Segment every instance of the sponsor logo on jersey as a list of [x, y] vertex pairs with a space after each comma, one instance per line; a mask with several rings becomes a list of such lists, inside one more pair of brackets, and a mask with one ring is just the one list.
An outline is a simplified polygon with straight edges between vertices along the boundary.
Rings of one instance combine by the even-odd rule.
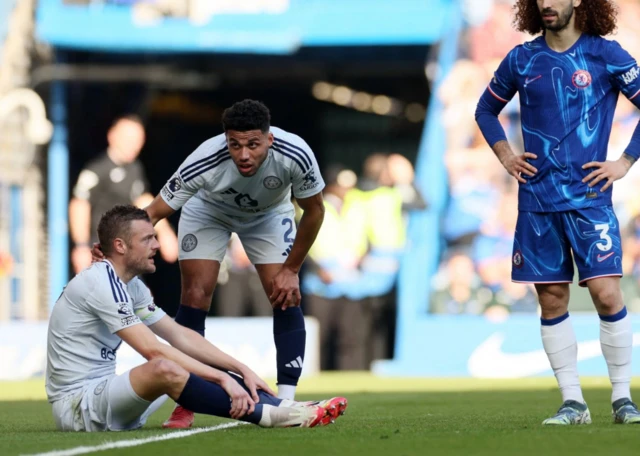
[[127, 326], [138, 321], [138, 319], [137, 317], [132, 315], [124, 318], [121, 318], [121, 323], [123, 326]]
[[239, 193], [234, 199], [235, 203], [241, 208], [254, 208], [258, 206], [258, 201], [252, 199], [250, 195], [248, 194]]
[[313, 169], [312, 168], [303, 178], [304, 184], [300, 190], [303, 191], [309, 190], [317, 187], [319, 184], [318, 180]]
[[280, 188], [283, 184], [283, 181], [279, 178], [275, 176], [267, 176], [263, 181], [264, 188], [271, 189], [271, 190]]
[[161, 192], [163, 197], [168, 200], [172, 200], [174, 197], [174, 196], [169, 190], [167, 187], [168, 186], [166, 186], [162, 188]]
[[517, 268], [521, 268], [522, 267], [524, 262], [522, 254], [520, 250], [516, 250], [513, 255], [513, 260], [512, 258], [513, 266]]
[[640, 74], [640, 70], [638, 67], [634, 67], [626, 73], [622, 75], [622, 79], [627, 86], [637, 79]]
[[588, 199], [594, 199], [598, 197], [597, 191], [596, 193], [593, 189], [589, 189], [591, 190], [588, 190], [585, 196]]
[[584, 89], [590, 86], [592, 82], [592, 78], [589, 72], [585, 70], [577, 70], [572, 77], [572, 81], [575, 87], [580, 89]]
[[182, 250], [186, 252], [190, 252], [194, 250], [196, 247], [198, 243], [196, 236], [192, 234], [187, 234], [183, 239], [181, 244]]

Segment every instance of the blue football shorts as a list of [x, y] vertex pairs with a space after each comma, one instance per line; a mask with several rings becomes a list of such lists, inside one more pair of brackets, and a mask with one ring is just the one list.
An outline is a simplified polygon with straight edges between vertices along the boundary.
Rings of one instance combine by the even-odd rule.
[[568, 211], [543, 213], [535, 212], [519, 212], [516, 229], [512, 259], [512, 278], [513, 282], [534, 283], [572, 283], [574, 274], [574, 260], [578, 270], [579, 284], [584, 287], [587, 281], [594, 278], [610, 276], [622, 276], [622, 253], [619, 223], [611, 206], [603, 206]]

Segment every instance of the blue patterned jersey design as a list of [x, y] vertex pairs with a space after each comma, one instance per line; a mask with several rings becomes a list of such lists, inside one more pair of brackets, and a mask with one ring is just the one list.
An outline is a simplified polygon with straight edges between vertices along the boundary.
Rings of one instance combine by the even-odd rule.
[[501, 103], [507, 103], [517, 92], [520, 98], [522, 130], [525, 150], [537, 154], [537, 159], [528, 161], [539, 170], [536, 175], [519, 186], [519, 211], [552, 212], [611, 205], [612, 188], [600, 193], [601, 184], [592, 190], [581, 180], [593, 170], [583, 170], [581, 166], [592, 161], [605, 161], [614, 114], [620, 92], [635, 103], [640, 91], [640, 70], [634, 58], [617, 43], [600, 37], [583, 34], [571, 48], [561, 53], [551, 50], [542, 36], [513, 49], [501, 63], [488, 88], [488, 92]]

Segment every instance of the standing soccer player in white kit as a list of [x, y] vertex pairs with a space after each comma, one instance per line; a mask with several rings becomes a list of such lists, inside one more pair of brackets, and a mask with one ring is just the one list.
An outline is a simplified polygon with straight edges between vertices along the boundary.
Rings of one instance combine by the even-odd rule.
[[[231, 234], [237, 233], [251, 261], [255, 266], [274, 311], [274, 339], [277, 352], [278, 398], [293, 400], [303, 365], [306, 333], [301, 309], [298, 272], [323, 223], [324, 211], [322, 192], [324, 185], [314, 154], [304, 140], [297, 136], [270, 125], [270, 112], [263, 103], [244, 99], [224, 111], [222, 119], [224, 133], [205, 141], [183, 163], [146, 210], [154, 224], [182, 208], [179, 227], [181, 282], [181, 301], [175, 321], [204, 335], [205, 325], [219, 271]], [[193, 412], [178, 406], [164, 426], [174, 428], [187, 428], [193, 424]], [[294, 197], [304, 212], [296, 231], [291, 193], [292, 188]]]

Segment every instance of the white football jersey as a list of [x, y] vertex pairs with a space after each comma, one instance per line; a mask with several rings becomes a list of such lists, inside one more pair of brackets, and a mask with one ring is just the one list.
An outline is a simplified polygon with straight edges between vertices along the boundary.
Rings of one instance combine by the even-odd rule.
[[162, 198], [169, 206], [176, 210], [180, 208], [193, 196], [213, 205], [212, 210], [218, 210], [226, 215], [240, 217], [280, 210], [291, 205], [290, 199], [292, 186], [294, 198], [305, 198], [318, 194], [325, 187], [314, 155], [309, 146], [298, 136], [275, 127], [270, 127], [274, 140], [266, 158], [255, 175], [248, 177], [242, 176], [230, 156], [225, 135], [221, 134], [204, 142], [185, 160], [161, 191]]
[[116, 333], [125, 328], [141, 323], [148, 326], [157, 322], [166, 314], [155, 305], [149, 290], [140, 279], [135, 278], [126, 284], [122, 282], [109, 261], [105, 260], [94, 264], [74, 277], [65, 288], [55, 304], [49, 321], [47, 351], [46, 390], [49, 402], [54, 402], [92, 379], [104, 377], [115, 373], [116, 361], [116, 352], [123, 340]]

